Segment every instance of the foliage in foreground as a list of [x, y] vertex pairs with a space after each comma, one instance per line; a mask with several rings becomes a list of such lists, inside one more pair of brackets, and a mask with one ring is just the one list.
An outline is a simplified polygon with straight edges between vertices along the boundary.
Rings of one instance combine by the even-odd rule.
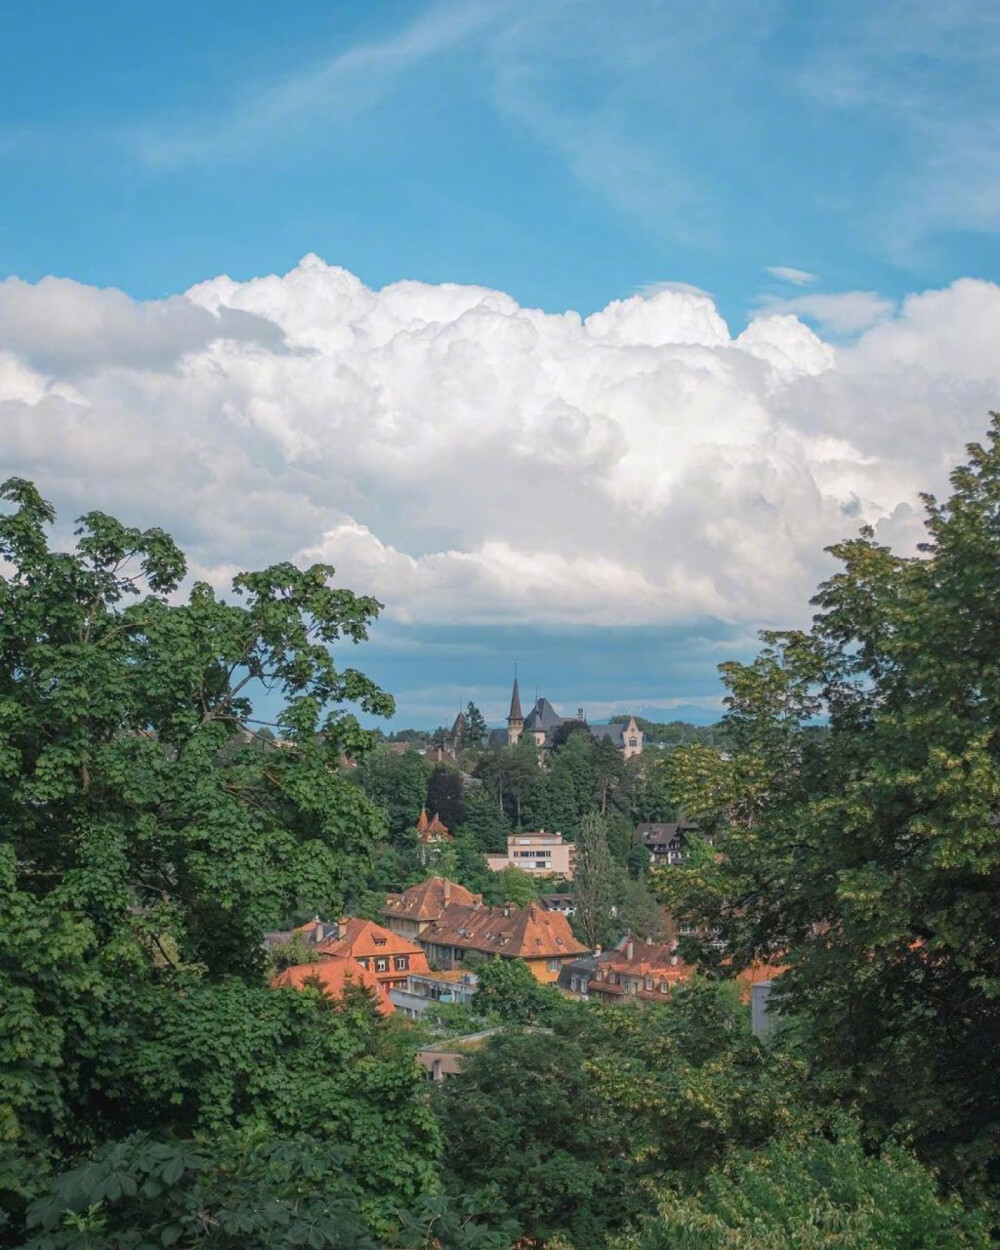
[[[819, 589], [811, 631], [766, 634], [763, 654], [751, 665], [724, 664], [730, 711], [724, 726], [729, 754], [683, 747], [670, 756], [676, 795], [688, 811], [716, 827], [722, 854], [705, 854], [660, 881], [677, 915], [718, 931], [737, 965], [758, 959], [789, 964], [778, 986], [818, 1073], [861, 1113], [872, 1137], [905, 1139], [956, 1184], [1000, 1190], [1000, 944], [997, 939], [997, 902], [1000, 892], [1000, 417], [994, 417], [988, 443], [969, 447], [969, 460], [952, 474], [953, 495], [944, 503], [926, 497], [927, 540], [919, 557], [899, 558], [868, 531], [831, 549], [843, 567]], [[811, 722], [824, 712], [829, 728], [819, 735]]]
[[614, 1242], [615, 1250], [874, 1250], [986, 1250], [993, 1242], [984, 1216], [966, 1210], [957, 1198], [941, 1199], [932, 1176], [902, 1149], [890, 1145], [875, 1157], [864, 1152], [855, 1134], [849, 1131], [833, 1140], [816, 1136], [804, 1142], [776, 1142], [759, 1152], [735, 1151], [722, 1170], [710, 1174], [696, 1193], [661, 1195], [655, 1216], [644, 1218], [638, 1231]]
[[[362, 1001], [336, 1007], [312, 994], [270, 991], [264, 984], [263, 932], [316, 909], [335, 914], [367, 870], [382, 825], [378, 811], [339, 766], [341, 751], [363, 754], [369, 739], [340, 705], [351, 700], [370, 712], [388, 711], [392, 701], [356, 670], [336, 667], [330, 648], [363, 639], [377, 603], [330, 585], [331, 568], [282, 565], [234, 579], [235, 602], [223, 602], [203, 583], [175, 602], [185, 564], [177, 547], [161, 530], [134, 531], [97, 512], [81, 519], [75, 552], [51, 550], [46, 532], [54, 512], [29, 483], [12, 479], [0, 493], [12, 506], [0, 525], [0, 763], [0, 1238], [20, 1245], [26, 1204], [43, 1192], [48, 1178], [139, 1132], [182, 1151], [185, 1142], [254, 1124], [281, 1140], [308, 1137], [339, 1148], [342, 1170], [363, 1194], [363, 1211], [374, 1227], [388, 1227], [394, 1208], [434, 1186], [439, 1134], [421, 1092], [410, 1041]], [[280, 701], [281, 749], [245, 733], [250, 691], [264, 688]]]

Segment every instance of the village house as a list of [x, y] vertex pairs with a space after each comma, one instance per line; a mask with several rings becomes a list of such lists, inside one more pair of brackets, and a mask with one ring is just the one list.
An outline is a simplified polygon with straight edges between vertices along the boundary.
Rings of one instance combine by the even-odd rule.
[[478, 977], [470, 971], [456, 969], [447, 971], [434, 971], [418, 974], [411, 973], [404, 988], [390, 989], [389, 997], [397, 1009], [408, 1018], [419, 1018], [436, 1005], [441, 1004], [469, 1005], [473, 1001], [478, 985]]
[[600, 955], [600, 948], [593, 954], [587, 954], [564, 964], [560, 971], [557, 982], [557, 988], [571, 995], [587, 998], [589, 982], [595, 977]]
[[289, 988], [302, 989], [315, 986], [330, 998], [341, 999], [349, 986], [353, 986], [366, 989], [375, 1001], [378, 1012], [383, 1016], [392, 1014], [395, 1008], [386, 991], [372, 972], [347, 956], [328, 956], [312, 963], [288, 967], [271, 981], [273, 988]]
[[432, 964], [447, 970], [454, 969], [470, 950], [480, 955], [522, 959], [540, 982], [556, 981], [562, 963], [588, 952], [573, 936], [567, 917], [559, 910], [549, 910], [536, 901], [525, 908], [487, 906], [479, 896], [444, 878], [436, 876], [399, 894], [388, 895], [383, 915], [389, 930], [420, 943]]
[[383, 914], [386, 926], [393, 932], [407, 938], [418, 938], [428, 926], [438, 919], [449, 904], [454, 903], [470, 906], [482, 906], [483, 900], [482, 895], [475, 894], [441, 876], [435, 876], [399, 894], [391, 894], [387, 896]]
[[637, 827], [637, 837], [650, 854], [650, 867], [675, 866], [683, 862], [687, 854], [687, 841], [693, 835], [700, 836], [700, 830], [697, 825], [684, 821], [677, 823], [640, 823]]
[[418, 938], [432, 963], [446, 969], [454, 968], [470, 951], [482, 956], [522, 960], [540, 983], [556, 982], [563, 963], [588, 951], [576, 940], [565, 915], [545, 909], [535, 901], [525, 907], [449, 904], [438, 919], [424, 929]]
[[441, 820], [437, 812], [432, 818], [428, 818], [426, 808], [422, 808], [416, 827], [419, 846], [418, 852], [421, 863], [426, 865], [434, 860], [437, 851], [446, 844], [452, 842], [453, 838], [448, 828]]
[[629, 995], [646, 1001], [667, 1001], [675, 987], [692, 976], [695, 970], [682, 962], [676, 951], [676, 943], [638, 942], [627, 936], [617, 947], [599, 958], [594, 974], [587, 987], [587, 996], [597, 1001], [616, 1002]]
[[487, 866], [493, 871], [500, 871], [511, 866], [518, 868], [532, 876], [553, 875], [568, 880], [572, 880], [576, 849], [573, 843], [564, 841], [561, 833], [551, 833], [544, 830], [513, 834], [507, 838], [507, 852], [503, 855], [486, 855]]
[[439, 816], [436, 812], [432, 818], [428, 818], [426, 808], [422, 808], [416, 827], [419, 841], [425, 845], [430, 845], [454, 841], [447, 826], [441, 821]]
[[379, 985], [386, 990], [405, 987], [410, 974], [426, 973], [430, 971], [423, 948], [412, 940], [401, 936], [372, 921], [359, 918], [350, 918], [339, 923], [337, 936], [329, 938], [317, 947], [317, 954], [323, 956], [346, 957], [353, 960], [362, 968], [372, 973]]

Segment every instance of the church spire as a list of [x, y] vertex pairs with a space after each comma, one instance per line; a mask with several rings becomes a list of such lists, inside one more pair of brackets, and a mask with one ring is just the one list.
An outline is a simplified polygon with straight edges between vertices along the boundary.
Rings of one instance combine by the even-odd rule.
[[513, 686], [511, 703], [508, 718], [508, 723], [515, 721], [523, 721], [523, 715], [520, 702], [518, 682], [516, 675], [515, 676]]

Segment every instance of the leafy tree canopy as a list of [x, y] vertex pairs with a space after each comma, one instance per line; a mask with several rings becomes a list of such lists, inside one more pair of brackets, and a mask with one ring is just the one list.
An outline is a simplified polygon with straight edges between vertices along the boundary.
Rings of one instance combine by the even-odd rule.
[[1000, 418], [994, 417], [986, 446], [970, 445], [968, 461], [954, 471], [948, 501], [925, 497], [927, 539], [918, 557], [898, 557], [868, 531], [831, 549], [842, 569], [822, 585], [814, 601], [818, 613], [809, 632], [766, 633], [764, 652], [752, 663], [721, 666], [729, 692], [725, 755], [706, 747], [682, 748], [671, 755], [675, 791], [684, 808], [721, 832], [721, 854], [698, 855], [681, 871], [660, 876], [673, 911], [688, 919], [717, 929], [736, 967], [757, 958], [788, 963], [778, 999], [795, 1016], [816, 1068], [862, 1109], [870, 1132], [897, 1133], [966, 1185], [976, 1178], [995, 1190], [1000, 1169], [1000, 951], [995, 903], [1000, 894], [1000, 561]]
[[[264, 986], [263, 931], [315, 910], [335, 914], [368, 873], [382, 818], [340, 765], [341, 753], [363, 757], [370, 739], [343, 705], [352, 701], [371, 714], [391, 711], [392, 701], [356, 669], [336, 665], [332, 649], [363, 640], [378, 603], [331, 585], [332, 568], [282, 565], [236, 577], [228, 603], [200, 582], [182, 599], [183, 555], [162, 530], [134, 530], [99, 512], [81, 518], [75, 551], [52, 550], [47, 535], [54, 512], [29, 482], [12, 478], [0, 490], [10, 509], [0, 517], [0, 942], [0, 1200], [12, 1242], [20, 1244], [25, 1207], [51, 1171], [76, 1163], [97, 1147], [141, 1131], [163, 1142], [255, 1123], [282, 1140], [302, 1134], [340, 1145], [356, 1161], [358, 1184], [382, 1210], [432, 1184], [438, 1135], [426, 1107], [413, 1097], [416, 1079], [409, 1045], [364, 1002], [335, 1009], [312, 993], [273, 992]], [[244, 747], [254, 693], [264, 690], [279, 704], [280, 745]]]

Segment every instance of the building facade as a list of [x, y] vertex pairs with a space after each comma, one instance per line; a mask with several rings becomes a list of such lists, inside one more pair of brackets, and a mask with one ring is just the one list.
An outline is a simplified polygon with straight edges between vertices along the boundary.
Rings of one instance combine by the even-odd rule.
[[405, 986], [410, 975], [430, 973], [423, 947], [415, 941], [401, 936], [371, 921], [358, 918], [350, 918], [340, 923], [338, 936], [328, 940], [317, 947], [317, 954], [323, 956], [346, 957], [352, 959], [362, 968], [372, 973], [379, 984], [387, 991]]
[[574, 843], [564, 842], [561, 834], [541, 831], [513, 834], [507, 838], [507, 853], [503, 855], [486, 855], [487, 865], [493, 871], [500, 871], [512, 865], [533, 876], [553, 875], [572, 881], [576, 849]]

